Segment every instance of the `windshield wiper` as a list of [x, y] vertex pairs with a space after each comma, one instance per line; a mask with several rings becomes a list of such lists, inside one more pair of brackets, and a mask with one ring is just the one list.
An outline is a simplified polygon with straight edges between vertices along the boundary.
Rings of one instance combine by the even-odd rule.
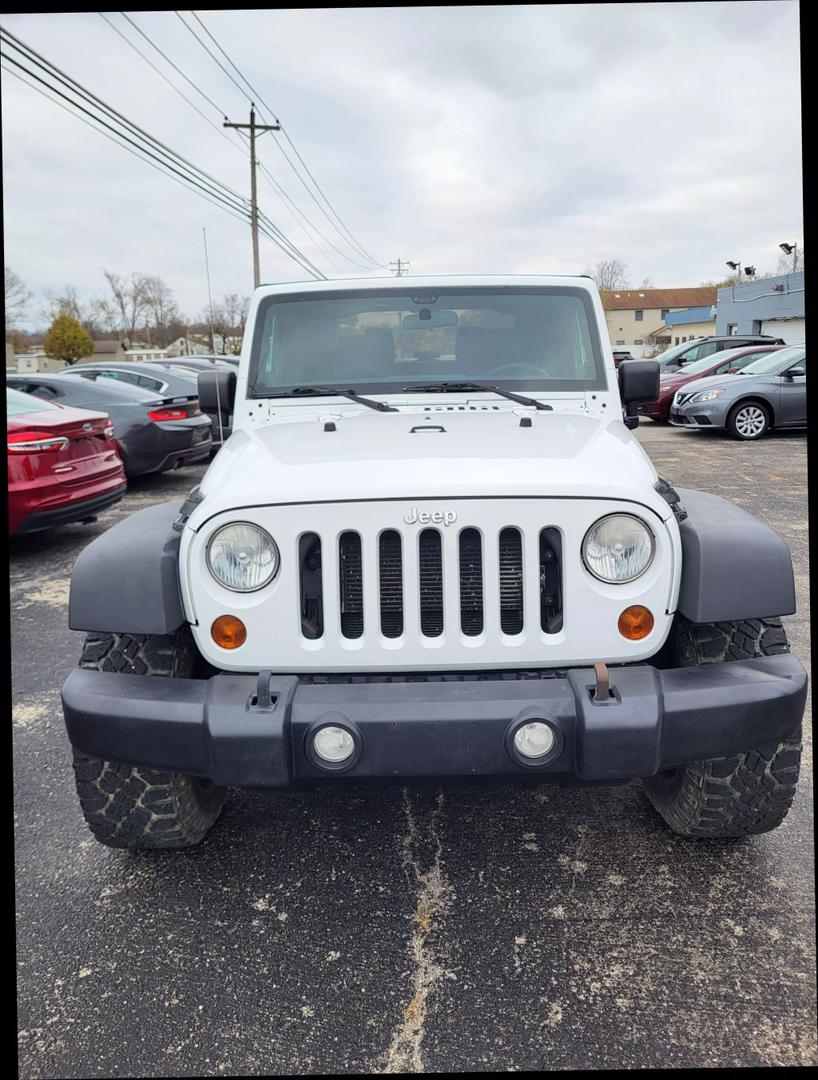
[[468, 381], [466, 382], [442, 382], [415, 384], [403, 387], [404, 392], [436, 392], [457, 391], [476, 392], [481, 391], [492, 392], [523, 405], [532, 406], [539, 410], [554, 411], [552, 406], [532, 398], [519, 395], [494, 385]]
[[362, 396], [350, 388], [344, 388], [317, 386], [301, 386], [282, 393], [264, 395], [268, 397], [323, 396], [331, 396], [335, 395], [342, 396], [378, 411], [400, 411], [386, 403]]

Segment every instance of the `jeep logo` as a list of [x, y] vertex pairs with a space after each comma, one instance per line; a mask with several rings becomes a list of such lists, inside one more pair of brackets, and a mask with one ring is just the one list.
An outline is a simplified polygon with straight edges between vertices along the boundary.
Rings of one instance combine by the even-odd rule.
[[456, 512], [449, 510], [421, 511], [414, 505], [409, 512], [404, 515], [403, 519], [406, 524], [442, 524], [447, 527], [457, 521], [457, 517]]

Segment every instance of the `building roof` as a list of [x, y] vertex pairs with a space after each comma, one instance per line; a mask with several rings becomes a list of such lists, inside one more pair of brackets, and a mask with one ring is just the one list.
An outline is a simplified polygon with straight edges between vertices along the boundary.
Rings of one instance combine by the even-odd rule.
[[717, 295], [717, 286], [701, 286], [690, 288], [626, 290], [606, 291], [601, 292], [603, 307], [607, 310], [659, 309], [685, 308], [705, 305], [710, 306], [716, 303]]
[[666, 317], [665, 321], [668, 326], [681, 325], [700, 323], [715, 321], [715, 312], [712, 305], [703, 305], [705, 306], [693, 307], [669, 313]]
[[94, 341], [94, 350], [95, 354], [114, 354], [121, 349], [127, 349], [127, 341], [109, 340], [103, 341]]

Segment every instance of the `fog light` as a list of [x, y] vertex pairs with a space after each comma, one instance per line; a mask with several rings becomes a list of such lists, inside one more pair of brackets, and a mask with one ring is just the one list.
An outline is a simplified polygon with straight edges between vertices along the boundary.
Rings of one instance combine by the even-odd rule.
[[545, 757], [553, 748], [555, 741], [555, 734], [550, 725], [540, 721], [532, 721], [519, 726], [514, 734], [513, 741], [515, 750], [522, 756], [529, 760], [533, 760]]
[[356, 748], [354, 739], [350, 732], [340, 726], [328, 725], [319, 729], [313, 737], [313, 750], [317, 757], [323, 761], [334, 765], [342, 763], [352, 757]]
[[217, 618], [213, 623], [211, 629], [211, 635], [215, 643], [222, 648], [231, 650], [239, 647], [245, 642], [247, 635], [246, 629], [243, 623], [238, 617], [231, 615], [224, 615]]
[[650, 610], [641, 605], [634, 605], [625, 609], [621, 614], [618, 621], [619, 632], [626, 638], [630, 640], [641, 640], [650, 634], [654, 625], [654, 618]]

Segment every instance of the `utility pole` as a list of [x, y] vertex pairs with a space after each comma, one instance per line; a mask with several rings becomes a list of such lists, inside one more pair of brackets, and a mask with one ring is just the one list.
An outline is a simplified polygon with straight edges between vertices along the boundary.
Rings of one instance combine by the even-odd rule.
[[251, 102], [249, 124], [233, 123], [225, 120], [223, 126], [227, 128], [244, 129], [249, 129], [250, 133], [251, 189], [251, 225], [253, 254], [254, 288], [260, 284], [259, 247], [258, 242], [258, 218], [255, 145], [256, 132], [276, 131], [280, 130], [280, 124], [266, 125], [256, 124], [254, 106]]
[[399, 277], [408, 275], [409, 261], [398, 258], [397, 260], [390, 261], [390, 267], [395, 267], [395, 276]]

